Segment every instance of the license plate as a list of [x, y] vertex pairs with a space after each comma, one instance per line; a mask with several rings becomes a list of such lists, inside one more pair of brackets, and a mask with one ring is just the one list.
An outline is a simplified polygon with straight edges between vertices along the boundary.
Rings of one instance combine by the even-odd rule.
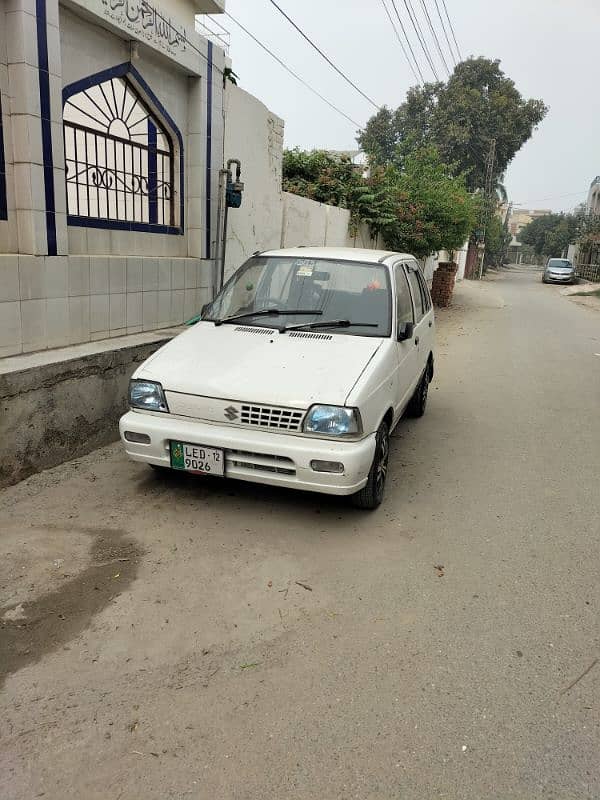
[[176, 441], [170, 441], [171, 468], [191, 472], [191, 473], [224, 476], [224, 451], [200, 445]]

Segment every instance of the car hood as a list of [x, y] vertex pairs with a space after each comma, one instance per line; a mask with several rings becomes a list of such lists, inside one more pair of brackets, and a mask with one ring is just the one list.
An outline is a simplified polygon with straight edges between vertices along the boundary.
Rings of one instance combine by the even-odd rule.
[[343, 405], [356, 382], [381, 345], [383, 339], [331, 333], [297, 331], [280, 334], [277, 330], [239, 325], [216, 326], [211, 322], [201, 322], [169, 342], [141, 365], [133, 377], [160, 382], [165, 390], [208, 397], [305, 408], [316, 402], [328, 404]]
[[574, 271], [574, 267], [562, 267], [548, 266], [546, 271], [552, 272], [558, 274], [570, 274]]

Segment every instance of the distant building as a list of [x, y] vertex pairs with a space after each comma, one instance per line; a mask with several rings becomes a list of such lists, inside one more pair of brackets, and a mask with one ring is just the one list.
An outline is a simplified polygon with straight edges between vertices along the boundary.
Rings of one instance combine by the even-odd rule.
[[586, 203], [586, 212], [593, 214], [600, 215], [600, 176], [596, 176], [590, 186]]
[[553, 212], [548, 209], [513, 209], [510, 214], [508, 226], [509, 230], [513, 237], [518, 239], [518, 235], [523, 228], [530, 223], [533, 219], [551, 214]]
[[362, 150], [327, 150], [328, 154], [335, 158], [343, 159], [347, 159], [357, 166], [366, 167], [367, 163], [367, 156]]
[[519, 234], [524, 227], [529, 224], [532, 220], [553, 213], [548, 209], [515, 209], [509, 207], [508, 228], [512, 236], [512, 239], [508, 247], [508, 260], [512, 263], [521, 263], [523, 259], [522, 252], [522, 244], [519, 240]]

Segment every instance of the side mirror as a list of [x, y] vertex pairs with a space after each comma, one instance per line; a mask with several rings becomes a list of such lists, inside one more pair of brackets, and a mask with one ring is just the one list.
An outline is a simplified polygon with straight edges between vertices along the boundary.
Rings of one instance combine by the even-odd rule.
[[414, 332], [414, 322], [404, 322], [399, 324], [398, 331], [398, 341], [403, 341], [412, 339]]

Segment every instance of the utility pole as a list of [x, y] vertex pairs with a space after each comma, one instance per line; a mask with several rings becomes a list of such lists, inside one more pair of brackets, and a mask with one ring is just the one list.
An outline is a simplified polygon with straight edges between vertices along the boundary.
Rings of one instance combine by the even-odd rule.
[[482, 211], [482, 241], [483, 245], [480, 258], [479, 275], [480, 280], [483, 273], [483, 265], [485, 254], [486, 231], [492, 207], [492, 199], [494, 188], [493, 183], [495, 159], [496, 139], [491, 139], [490, 148], [486, 163], [485, 191], [484, 192], [484, 205]]

